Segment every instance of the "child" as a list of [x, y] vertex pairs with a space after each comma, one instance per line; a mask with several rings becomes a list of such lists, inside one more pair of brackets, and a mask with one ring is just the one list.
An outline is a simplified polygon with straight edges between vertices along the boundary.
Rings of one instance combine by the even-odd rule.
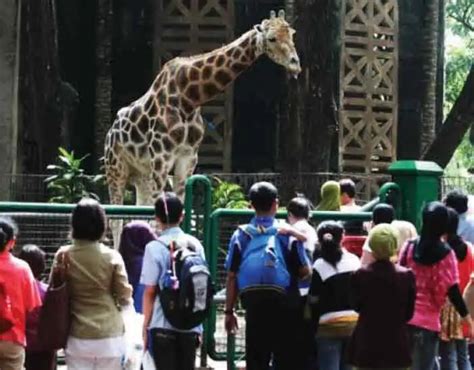
[[[46, 351], [42, 349], [41, 344], [38, 340], [37, 333], [40, 309], [38, 308], [30, 313], [27, 318], [26, 327], [26, 332], [27, 342], [25, 366], [26, 370], [50, 370], [56, 368], [56, 355], [55, 351]], [[29, 244], [22, 247], [18, 257], [27, 262], [31, 269], [34, 276], [41, 300], [43, 303], [48, 286], [40, 280], [45, 270], [45, 253], [36, 245]]]

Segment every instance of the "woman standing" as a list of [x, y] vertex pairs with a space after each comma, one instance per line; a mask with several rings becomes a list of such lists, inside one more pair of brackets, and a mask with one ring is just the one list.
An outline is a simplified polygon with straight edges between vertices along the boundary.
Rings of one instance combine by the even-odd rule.
[[11, 315], [11, 328], [5, 331], [0, 334], [0, 369], [5, 370], [15, 370], [22, 369], [25, 357], [26, 335], [26, 322], [27, 314], [37, 307], [41, 306], [41, 301], [35, 280], [31, 270], [26, 262], [15, 257], [10, 253], [16, 242], [16, 236], [18, 231], [15, 223], [11, 219], [0, 218], [0, 283], [4, 300], [8, 310]]
[[97, 201], [90, 199], [82, 199], [73, 210], [71, 222], [72, 232], [72, 245], [60, 248], [55, 257], [54, 266], [58, 266], [58, 261], [68, 261], [66, 268], [66, 273], [70, 294], [71, 326], [66, 351], [66, 359], [68, 370], [87, 370], [91, 369], [120, 370], [123, 357], [125, 353], [124, 330], [124, 324], [118, 306], [123, 306], [131, 303], [132, 288], [128, 283], [123, 260], [118, 252], [100, 243], [105, 231], [106, 219], [104, 210]]
[[455, 252], [441, 239], [447, 233], [448, 217], [448, 210], [441, 202], [431, 202], [426, 205], [422, 213], [423, 223], [420, 237], [412, 241], [407, 242], [400, 252], [400, 265], [411, 268], [415, 275], [417, 293], [413, 318], [409, 322], [412, 341], [413, 359], [412, 370], [423, 370], [432, 369], [436, 364], [436, 358], [438, 353], [441, 309], [445, 302], [447, 296], [459, 314], [468, 325], [470, 337], [474, 331], [473, 325], [459, 288], [459, 277]]
[[[443, 308], [441, 316], [441, 323], [442, 327], [440, 336], [441, 340], [440, 346], [441, 366], [441, 370], [472, 370], [469, 360], [468, 347], [468, 343], [466, 339], [469, 335], [469, 326], [461, 324], [461, 318], [450, 302], [446, 302]], [[471, 273], [474, 272], [474, 259], [471, 245], [463, 240], [457, 233], [459, 221], [458, 213], [454, 209], [448, 208], [448, 220], [447, 241], [449, 245], [455, 253], [458, 262], [459, 282], [460, 291], [463, 292], [469, 282]]]
[[395, 265], [390, 261], [397, 249], [397, 233], [391, 225], [385, 224], [379, 224], [372, 229], [369, 235], [368, 240], [374, 262], [356, 271], [352, 277], [352, 292], [355, 308], [359, 313], [359, 318], [349, 346], [349, 355], [350, 363], [356, 366], [361, 370], [381, 369], [404, 370], [411, 364], [408, 334], [406, 323], [412, 318], [416, 295], [414, 274], [406, 268]]
[[313, 310], [313, 317], [316, 321], [317, 331], [317, 349], [319, 366], [320, 370], [347, 370], [351, 368], [345, 361], [345, 353], [347, 345], [357, 321], [358, 315], [352, 308], [350, 300], [350, 279], [353, 272], [360, 268], [360, 263], [358, 258], [341, 247], [341, 242], [343, 234], [343, 227], [335, 221], [325, 221], [318, 226], [317, 234], [321, 249], [321, 257], [316, 260], [313, 266], [312, 281], [308, 298]]
[[133, 290], [133, 297], [135, 310], [140, 313], [142, 313], [142, 304], [144, 287], [140, 282], [144, 254], [146, 245], [150, 242], [157, 239], [157, 237], [150, 225], [144, 221], [132, 221], [124, 227], [120, 238], [119, 251], [124, 260], [129, 282], [132, 286]]

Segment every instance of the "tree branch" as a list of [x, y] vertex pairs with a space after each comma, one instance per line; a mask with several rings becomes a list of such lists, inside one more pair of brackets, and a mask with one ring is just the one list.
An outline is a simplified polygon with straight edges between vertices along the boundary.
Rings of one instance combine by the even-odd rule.
[[449, 14], [448, 16], [454, 20], [461, 24], [470, 31], [473, 32], [474, 32], [474, 25], [471, 25], [465, 18], [457, 16], [453, 14]]
[[442, 167], [446, 167], [470, 126], [474, 124], [474, 65], [473, 63], [462, 90], [441, 129], [432, 143], [422, 157], [424, 160], [433, 161]]

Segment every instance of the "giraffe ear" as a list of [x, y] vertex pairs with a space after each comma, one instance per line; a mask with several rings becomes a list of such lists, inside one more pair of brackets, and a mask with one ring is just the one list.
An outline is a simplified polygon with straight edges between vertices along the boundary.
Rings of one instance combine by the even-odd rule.
[[271, 10], [270, 13], [270, 19], [274, 19], [276, 16], [276, 12], [273, 10]]
[[263, 33], [263, 29], [261, 24], [258, 24], [254, 26], [254, 29], [259, 33]]
[[280, 11], [279, 9], [278, 16], [280, 18], [285, 19], [285, 10], [281, 9]]

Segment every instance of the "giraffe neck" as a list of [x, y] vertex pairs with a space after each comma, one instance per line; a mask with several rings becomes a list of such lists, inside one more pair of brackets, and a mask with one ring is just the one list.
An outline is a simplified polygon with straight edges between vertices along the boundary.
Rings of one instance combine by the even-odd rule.
[[[194, 106], [199, 106], [211, 100], [225, 90], [228, 85], [236, 79], [239, 75], [253, 64], [259, 56], [263, 53], [261, 43], [255, 30], [250, 30], [239, 38], [231, 43], [208, 53], [188, 58], [189, 71], [188, 75], [191, 83], [185, 93]], [[193, 79], [192, 78], [192, 73], [199, 73], [200, 77], [199, 84], [199, 94], [188, 95], [188, 92], [191, 88]]]

